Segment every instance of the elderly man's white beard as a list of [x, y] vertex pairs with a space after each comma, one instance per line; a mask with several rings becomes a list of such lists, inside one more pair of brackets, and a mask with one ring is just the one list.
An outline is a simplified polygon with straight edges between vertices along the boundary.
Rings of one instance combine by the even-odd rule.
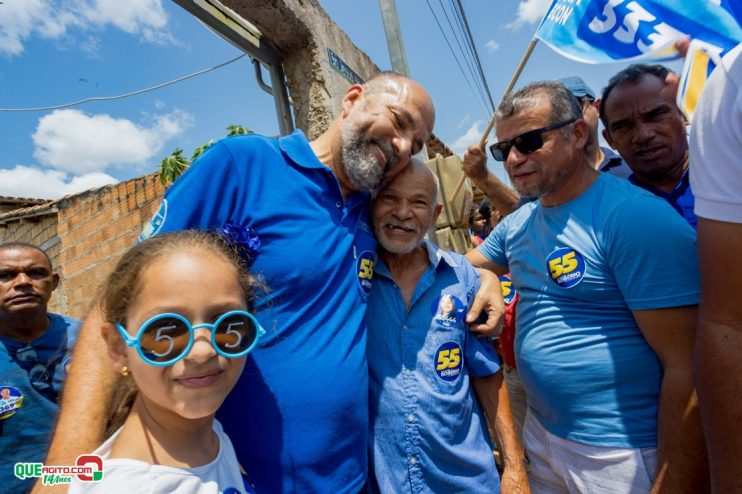
[[[348, 179], [357, 190], [374, 191], [379, 188], [384, 178], [384, 172], [394, 165], [395, 160], [390, 143], [380, 140], [365, 140], [361, 132], [358, 132], [352, 122], [346, 122], [341, 129], [341, 154], [344, 171]], [[382, 168], [378, 161], [368, 148], [370, 144], [377, 144], [387, 158], [386, 167]]]
[[396, 255], [404, 255], [412, 253], [420, 243], [421, 239], [419, 238], [412, 239], [406, 243], [400, 244], [399, 241], [394, 242], [389, 239], [386, 234], [386, 228], [402, 228], [410, 230], [417, 234], [419, 233], [418, 227], [413, 223], [402, 223], [386, 221], [381, 225], [374, 224], [374, 230], [378, 243], [387, 251]]

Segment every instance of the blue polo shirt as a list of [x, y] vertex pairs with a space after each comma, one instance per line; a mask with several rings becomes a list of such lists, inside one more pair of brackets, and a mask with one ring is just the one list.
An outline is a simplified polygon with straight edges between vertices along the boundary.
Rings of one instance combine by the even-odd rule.
[[256, 316], [268, 333], [248, 358], [244, 372], [217, 415], [234, 444], [239, 461], [254, 482], [257, 492], [358, 492], [365, 482], [367, 467], [367, 442], [365, 432], [368, 424], [365, 308], [373, 269], [375, 242], [367, 222], [368, 194], [352, 192], [345, 201], [334, 173], [317, 159], [301, 131], [279, 139], [253, 135], [230, 137], [215, 144], [171, 186], [144, 236], [187, 228], [218, 229], [227, 226], [251, 239], [252, 271], [266, 285], [256, 304]]
[[654, 187], [637, 182], [633, 174], [627, 178], [633, 184], [646, 190], [667, 201], [694, 229], [696, 229], [698, 220], [694, 210], [695, 199], [689, 181], [689, 170], [686, 170], [680, 180], [669, 194]]
[[407, 310], [401, 292], [382, 260], [378, 262], [369, 303], [368, 322], [368, 356], [370, 379], [370, 451], [372, 467], [369, 486], [371, 492], [392, 493], [451, 492], [484, 493], [499, 492], [499, 481], [484, 417], [471, 386], [471, 378], [491, 375], [499, 370], [499, 361], [490, 341], [478, 339], [468, 331], [464, 319], [479, 284], [479, 274], [461, 255], [444, 252], [431, 243], [426, 243], [430, 264], [418, 283]]
[[59, 406], [58, 401], [71, 359], [71, 351], [78, 334], [80, 322], [65, 316], [49, 313], [50, 325], [46, 332], [30, 343], [26, 344], [13, 339], [0, 336], [0, 466], [2, 470], [2, 492], [25, 492], [31, 489], [35, 479], [20, 480], [13, 475], [13, 465], [17, 462], [43, 462]]

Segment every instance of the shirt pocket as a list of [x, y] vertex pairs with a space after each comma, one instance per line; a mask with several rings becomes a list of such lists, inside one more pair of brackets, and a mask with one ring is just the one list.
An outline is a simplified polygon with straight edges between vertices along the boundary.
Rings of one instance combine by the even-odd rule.
[[432, 387], [432, 391], [445, 395], [451, 395], [456, 394], [461, 390], [465, 380], [465, 364], [464, 360], [465, 348], [465, 330], [458, 324], [452, 327], [445, 326], [434, 319], [430, 327], [423, 350], [419, 355], [418, 368], [425, 374], [428, 384]]

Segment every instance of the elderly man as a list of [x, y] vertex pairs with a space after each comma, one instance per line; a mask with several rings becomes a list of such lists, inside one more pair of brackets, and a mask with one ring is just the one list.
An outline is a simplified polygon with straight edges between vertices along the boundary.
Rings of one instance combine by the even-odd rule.
[[634, 64], [619, 72], [611, 78], [603, 91], [600, 109], [600, 117], [604, 125], [603, 135], [607, 141], [624, 159], [633, 172], [628, 181], [664, 199], [673, 206], [694, 229], [697, 224], [697, 218], [694, 212], [694, 197], [689, 183], [688, 166], [688, 145], [685, 128], [686, 120], [673, 99], [673, 92], [666, 90], [666, 78], [671, 72], [666, 67], [659, 65]]
[[[258, 492], [358, 492], [366, 482], [368, 418], [365, 309], [371, 283], [376, 242], [368, 222], [369, 192], [400, 172], [428, 138], [434, 123], [434, 106], [428, 94], [419, 84], [395, 74], [385, 73], [346, 90], [340, 114], [326, 132], [310, 143], [300, 131], [278, 139], [253, 135], [228, 138], [214, 145], [169, 188], [156, 215], [142, 236], [189, 228], [219, 229], [232, 237], [252, 263], [251, 270], [262, 278], [267, 288], [256, 308], [257, 316], [268, 333], [247, 363], [242, 377], [218, 414]], [[86, 416], [87, 434], [81, 438], [73, 414], [67, 414], [65, 400], [58, 430], [75, 431], [76, 438], [60, 433], [56, 435], [59, 457], [67, 450], [85, 452], [99, 442], [112, 381], [110, 367], [99, 357], [97, 364], [89, 364], [84, 375], [72, 374], [68, 396], [97, 388], [101, 396], [84, 404], [68, 403], [78, 416]], [[89, 339], [82, 339], [77, 352], [91, 359], [99, 352], [100, 338], [96, 333], [97, 315], [93, 315]]]
[[370, 442], [371, 470], [370, 491], [385, 493], [449, 492], [486, 493], [499, 492], [499, 479], [480, 403], [504, 448], [505, 470], [503, 481], [508, 490], [517, 487], [527, 488], [523, 451], [514, 431], [498, 359], [490, 342], [478, 339], [466, 330], [464, 316], [479, 285], [479, 276], [469, 262], [458, 254], [444, 252], [422, 237], [433, 226], [442, 207], [437, 201], [437, 185], [431, 170], [416, 160], [380, 192], [373, 202], [372, 223], [379, 243], [375, 277], [369, 301], [368, 322], [368, 359], [370, 378]]
[[558, 82], [533, 83], [507, 97], [498, 108], [497, 136], [501, 140], [493, 146], [520, 195], [540, 198], [505, 218], [479, 248], [466, 256], [476, 265], [486, 265], [498, 272], [509, 272], [520, 296], [515, 347], [518, 366], [528, 397], [529, 412], [524, 429], [524, 443], [531, 462], [530, 478], [534, 492], [636, 493], [645, 492], [705, 492], [705, 456], [691, 372], [691, 354], [699, 293], [694, 231], [665, 202], [625, 181], [591, 168], [585, 148], [590, 131], [573, 96]]
[[27, 243], [8, 243], [0, 245], [0, 463], [3, 467], [3, 487], [6, 492], [26, 492], [34, 484], [29, 480], [22, 480], [12, 476], [12, 465], [18, 462], [39, 462], [43, 460], [51, 430], [59, 408], [57, 402], [70, 360], [69, 356], [79, 327], [79, 322], [67, 317], [47, 312], [48, 302], [59, 281], [59, 275], [53, 271], [50, 259], [43, 250]]

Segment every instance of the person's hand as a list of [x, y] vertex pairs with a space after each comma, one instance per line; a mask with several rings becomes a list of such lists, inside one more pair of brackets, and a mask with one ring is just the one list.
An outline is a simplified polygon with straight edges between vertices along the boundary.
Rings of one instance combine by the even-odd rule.
[[[495, 337], [500, 333], [504, 319], [504, 312], [505, 308], [499, 278], [493, 273], [485, 268], [478, 269], [481, 279], [481, 284], [466, 318], [470, 330], [474, 332], [479, 336]], [[487, 311], [487, 319], [485, 323], [478, 323], [476, 322], [483, 310]]]
[[[680, 78], [677, 73], [671, 71], [665, 78], [664, 87], [660, 90], [660, 94], [663, 98], [674, 102], [676, 99], [679, 86]], [[675, 49], [684, 57], [686, 56], [689, 48], [690, 39], [686, 37], [675, 42], [674, 45]]]
[[483, 149], [476, 146], [469, 146], [462, 163], [464, 174], [473, 181], [485, 179], [487, 177], [488, 173], [486, 166], [487, 158]]
[[530, 494], [530, 488], [526, 470], [522, 465], [516, 469], [516, 467], [506, 466], [500, 481], [502, 494]]
[[690, 39], [689, 37], [685, 37], [685, 38], [679, 40], [674, 43], [674, 48], [679, 52], [682, 57], [685, 57], [689, 48], [690, 43]]

